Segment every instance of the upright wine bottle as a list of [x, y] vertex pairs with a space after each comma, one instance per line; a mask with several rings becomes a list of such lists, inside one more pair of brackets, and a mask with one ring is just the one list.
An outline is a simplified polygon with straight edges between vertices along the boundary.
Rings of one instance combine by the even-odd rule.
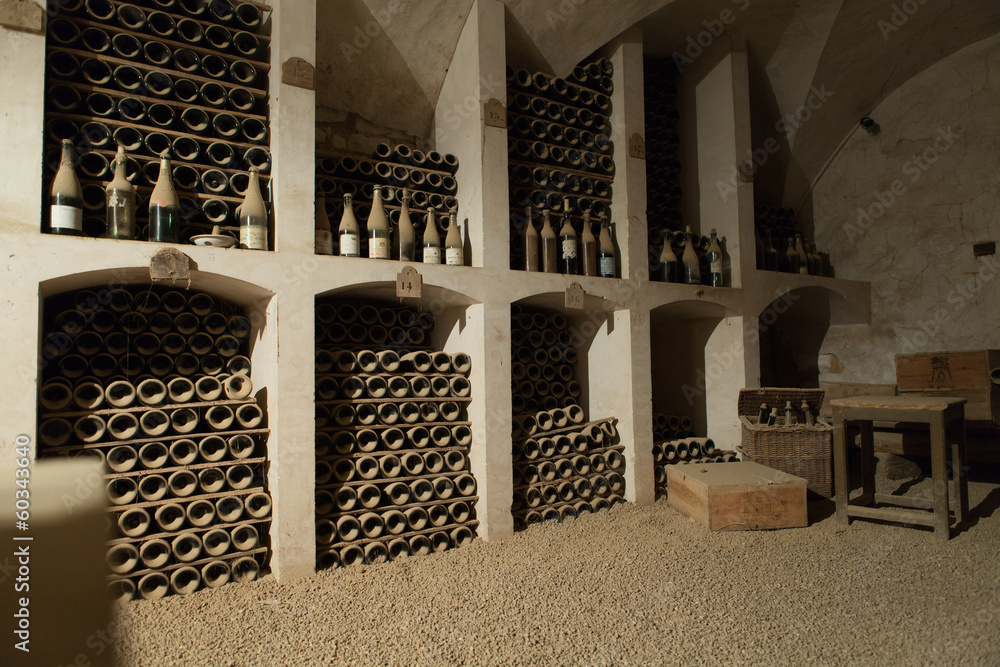
[[688, 284], [701, 284], [701, 277], [700, 262], [694, 248], [694, 236], [691, 231], [691, 227], [687, 226], [685, 231], [686, 241], [685, 249], [682, 258], [684, 282]]
[[811, 273], [810, 269], [811, 263], [807, 253], [804, 248], [801, 234], [795, 234], [796, 249], [799, 259], [799, 274], [807, 274]]
[[670, 283], [678, 282], [679, 278], [679, 261], [672, 247], [672, 240], [673, 236], [670, 231], [665, 231], [663, 238], [663, 249], [659, 258], [663, 281]]
[[769, 229], [766, 234], [766, 245], [765, 252], [764, 269], [770, 271], [779, 271], [778, 251], [774, 246], [771, 232]]
[[372, 205], [367, 224], [368, 238], [368, 253], [370, 259], [390, 259], [390, 243], [388, 222], [383, 202], [382, 185], [375, 185]]
[[599, 277], [611, 278], [615, 277], [616, 269], [616, 259], [615, 248], [612, 240], [610, 228], [610, 223], [605, 215], [601, 222], [599, 258]]
[[446, 264], [449, 266], [464, 266], [464, 252], [462, 246], [462, 239], [458, 227], [456, 210], [452, 210], [450, 214], [450, 221], [445, 240], [445, 246]]
[[332, 227], [326, 209], [326, 200], [325, 195], [319, 194], [316, 199], [315, 226], [315, 254], [333, 255], [333, 242]]
[[179, 243], [179, 225], [180, 219], [179, 202], [172, 178], [170, 159], [168, 153], [164, 152], [161, 156], [161, 160], [158, 178], [149, 201], [149, 211], [148, 240], [154, 242]]
[[356, 217], [353, 209], [352, 200], [352, 195], [344, 194], [344, 208], [341, 221], [338, 230], [340, 256], [349, 257], [360, 257], [360, 232]]
[[787, 273], [799, 273], [799, 256], [795, 246], [795, 241], [794, 237], [788, 237], [785, 256], [786, 260], [785, 268]]
[[534, 226], [532, 219], [532, 208], [526, 205], [525, 210], [526, 221], [524, 246], [525, 258], [525, 270], [536, 272], [540, 270], [539, 248], [540, 242], [538, 233]]
[[404, 188], [402, 192], [402, 202], [398, 228], [399, 258], [402, 261], [414, 261], [415, 257], [415, 234], [414, 227], [410, 218], [409, 209], [409, 205], [410, 195], [408, 189]]
[[114, 179], [106, 186], [106, 198], [107, 214], [105, 238], [120, 239], [135, 239], [135, 189], [126, 177], [126, 160], [124, 148], [120, 144], [115, 158]]
[[81, 185], [74, 171], [72, 142], [65, 138], [62, 142], [62, 152], [60, 165], [51, 186], [50, 197], [50, 223], [49, 232], [56, 234], [82, 236], [83, 197]]
[[723, 265], [721, 248], [718, 242], [716, 229], [710, 230], [710, 244], [707, 251], [707, 255], [709, 264], [710, 280], [709, 284], [714, 287], [719, 287], [723, 286]]
[[563, 205], [563, 223], [559, 235], [559, 272], [568, 275], [576, 275], [578, 271], [577, 236], [571, 223], [570, 216], [569, 198], [564, 196]]
[[592, 231], [590, 219], [590, 211], [588, 210], [583, 213], [583, 230], [581, 238], [582, 250], [582, 274], [588, 276], [594, 276], [598, 275], [598, 268], [597, 249], [598, 241], [594, 236]]
[[540, 234], [542, 251], [542, 271], [549, 273], [557, 273], [558, 269], [557, 262], [558, 258], [557, 237], [551, 225], [550, 215], [550, 211], [547, 209], [543, 211], [543, 226]]
[[433, 209], [428, 209], [425, 221], [425, 227], [422, 240], [423, 254], [423, 263], [437, 265], [441, 264], [441, 244], [440, 235], [438, 231]]
[[239, 208], [240, 244], [241, 248], [257, 250], [268, 250], [267, 211], [260, 191], [258, 171], [257, 167], [250, 167], [250, 177], [244, 201]]

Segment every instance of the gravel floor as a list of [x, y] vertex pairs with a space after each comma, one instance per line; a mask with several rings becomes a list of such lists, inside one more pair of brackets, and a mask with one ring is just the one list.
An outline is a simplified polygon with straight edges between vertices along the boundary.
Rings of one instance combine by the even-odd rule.
[[[281, 585], [272, 578], [153, 602], [135, 601], [116, 607], [117, 654], [122, 665], [347, 665], [758, 664], [1000, 664], [1000, 511], [1000, 485], [971, 482], [972, 525], [946, 543], [924, 530], [860, 520], [847, 527], [834, 522], [831, 503], [810, 504], [810, 528], [763, 532], [709, 532], [660, 501], [649, 507], [619, 506], [601, 514], [535, 526], [508, 539], [385, 564], [320, 572], [307, 578]], [[909, 494], [930, 495], [930, 482], [879, 482], [893, 490], [906, 483]]]

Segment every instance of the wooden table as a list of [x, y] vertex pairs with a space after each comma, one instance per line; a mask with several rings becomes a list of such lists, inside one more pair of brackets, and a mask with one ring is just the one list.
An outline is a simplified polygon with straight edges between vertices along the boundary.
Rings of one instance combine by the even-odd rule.
[[[833, 444], [834, 456], [836, 513], [838, 521], [849, 524], [851, 516], [922, 525], [932, 527], [937, 536], [946, 540], [950, 538], [950, 522], [948, 476], [949, 446], [955, 496], [954, 509], [956, 523], [962, 523], [968, 516], [968, 497], [965, 461], [964, 398], [913, 396], [862, 396], [832, 400], [834, 427]], [[875, 465], [873, 427], [875, 421], [924, 423], [930, 428], [933, 500], [875, 493]], [[844, 426], [849, 422], [857, 424], [861, 433], [861, 457], [862, 493], [851, 502], [849, 495], [847, 445]], [[903, 510], [872, 506], [881, 503], [911, 508]]]

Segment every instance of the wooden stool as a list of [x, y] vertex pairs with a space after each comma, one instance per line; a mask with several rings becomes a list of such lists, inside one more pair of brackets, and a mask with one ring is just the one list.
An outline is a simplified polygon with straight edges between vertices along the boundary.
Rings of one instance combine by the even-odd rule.
[[[833, 446], [834, 454], [836, 514], [840, 523], [849, 523], [851, 516], [930, 526], [941, 539], [950, 539], [950, 524], [947, 462], [949, 442], [956, 500], [954, 510], [957, 525], [968, 517], [968, 494], [965, 460], [964, 398], [913, 396], [864, 396], [832, 400], [834, 423]], [[873, 421], [926, 423], [930, 428], [933, 500], [875, 493], [875, 465], [873, 431]], [[849, 497], [847, 444], [845, 434], [846, 422], [857, 422], [861, 432], [862, 494], [851, 504]], [[871, 507], [874, 502], [933, 511], [901, 511], [887, 508]]]

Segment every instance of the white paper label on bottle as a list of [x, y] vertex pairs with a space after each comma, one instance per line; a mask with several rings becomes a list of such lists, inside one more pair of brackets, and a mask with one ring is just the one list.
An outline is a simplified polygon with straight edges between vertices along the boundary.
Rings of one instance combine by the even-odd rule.
[[50, 219], [52, 229], [72, 229], [78, 231], [82, 231], [82, 209], [66, 205], [61, 205], [55, 204], [51, 206], [51, 214]]
[[446, 264], [450, 266], [460, 266], [464, 265], [464, 254], [462, 248], [446, 248]]
[[317, 254], [331, 255], [333, 251], [333, 237], [331, 231], [321, 230], [317, 230], [315, 233], [315, 250]]
[[359, 238], [357, 234], [349, 233], [340, 235], [340, 256], [356, 257], [359, 256]]
[[369, 240], [369, 258], [374, 259], [389, 259], [389, 239], [384, 237], [371, 237]]
[[716, 273], [721, 274], [723, 270], [722, 264], [722, 260], [715, 260], [710, 263], [710, 273]]
[[562, 254], [563, 258], [570, 259], [576, 258], [577, 254], [577, 242], [573, 239], [564, 239], [562, 242]]
[[264, 227], [244, 225], [240, 229], [240, 246], [247, 249], [262, 250], [267, 250], [267, 229]]
[[601, 257], [599, 260], [599, 274], [603, 277], [613, 277], [615, 272], [615, 257]]
[[428, 264], [441, 264], [441, 255], [440, 248], [432, 247], [425, 247], [423, 250], [423, 263]]

